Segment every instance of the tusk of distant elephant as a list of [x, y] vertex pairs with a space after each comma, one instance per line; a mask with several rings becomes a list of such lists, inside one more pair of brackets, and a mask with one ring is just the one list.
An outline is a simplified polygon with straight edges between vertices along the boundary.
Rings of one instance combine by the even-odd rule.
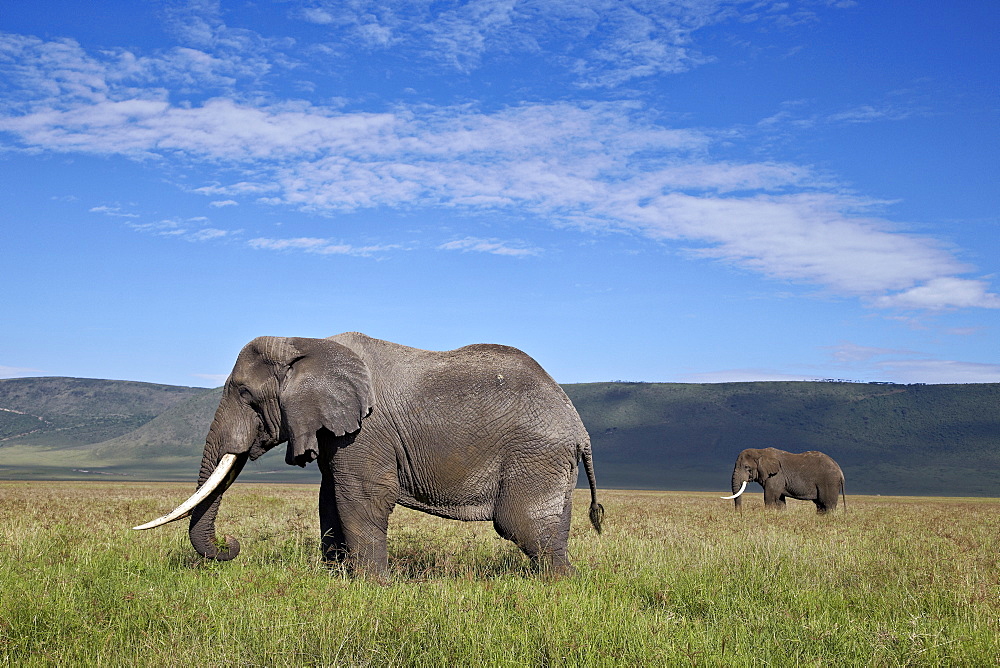
[[747, 485], [747, 481], [743, 481], [742, 485], [739, 491], [734, 494], [730, 496], [724, 496], [719, 498], [726, 499], [734, 499], [740, 496], [744, 491]]
[[136, 530], [143, 530], [157, 527], [187, 517], [195, 507], [217, 488], [232, 468], [237, 459], [235, 454], [227, 454], [222, 457], [212, 474], [200, 488], [187, 500], [170, 513], [144, 524], [132, 528]]

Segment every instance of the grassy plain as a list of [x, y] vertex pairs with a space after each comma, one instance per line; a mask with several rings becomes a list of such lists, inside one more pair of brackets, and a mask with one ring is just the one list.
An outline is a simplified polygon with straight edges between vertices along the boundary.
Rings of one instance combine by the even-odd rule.
[[1000, 500], [848, 496], [849, 511], [817, 517], [810, 503], [792, 501], [784, 514], [762, 510], [759, 494], [750, 495], [742, 513], [710, 493], [602, 491], [607, 530], [599, 537], [587, 526], [585, 493], [578, 491], [570, 551], [579, 572], [575, 578], [552, 580], [530, 573], [522, 554], [485, 524], [447, 521], [399, 508], [393, 515], [390, 540], [391, 584], [352, 579], [319, 563], [315, 485], [236, 484], [224, 500], [218, 528], [241, 538], [244, 553], [226, 565], [198, 560], [187, 541], [184, 522], [141, 533], [127, 528], [168, 511], [192, 490], [192, 484], [32, 482], [0, 484], [0, 665], [175, 666], [202, 665], [281, 666], [911, 666], [980, 666], [1000, 664]]

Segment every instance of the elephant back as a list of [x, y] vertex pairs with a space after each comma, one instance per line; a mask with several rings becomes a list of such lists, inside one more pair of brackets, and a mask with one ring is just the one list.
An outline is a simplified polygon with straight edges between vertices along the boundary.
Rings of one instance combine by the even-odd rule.
[[[358, 353], [371, 370], [377, 405], [393, 405], [401, 396], [421, 403], [420, 410], [435, 413], [433, 419], [468, 421], [474, 419], [470, 414], [485, 416], [520, 416], [520, 427], [532, 425], [582, 444], [590, 440], [574, 405], [561, 387], [532, 357], [517, 348], [500, 344], [478, 343], [447, 351], [423, 350], [373, 338], [357, 332], [348, 332], [330, 338]], [[467, 414], [457, 415], [449, 412], [457, 406]]]

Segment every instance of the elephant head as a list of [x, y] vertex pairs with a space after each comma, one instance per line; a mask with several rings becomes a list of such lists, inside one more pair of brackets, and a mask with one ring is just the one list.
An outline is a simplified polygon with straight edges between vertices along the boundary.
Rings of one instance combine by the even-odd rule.
[[234, 558], [239, 552], [239, 541], [227, 535], [224, 548], [216, 539], [214, 526], [222, 495], [236, 478], [248, 459], [254, 460], [278, 444], [287, 441], [286, 464], [304, 466], [318, 457], [317, 433], [323, 428], [337, 437], [356, 432], [374, 404], [370, 373], [364, 362], [350, 348], [326, 339], [258, 337], [243, 348], [223, 389], [222, 397], [207, 436], [202, 459], [198, 487], [194, 495], [172, 512], [135, 529], [152, 528], [191, 515], [189, 534], [193, 547], [204, 557], [224, 561]]
[[731, 485], [733, 496], [723, 498], [734, 499], [735, 508], [741, 508], [742, 501], [741, 496], [745, 489], [748, 482], [759, 482], [762, 486], [767, 478], [777, 474], [781, 468], [779, 459], [771, 447], [766, 449], [747, 449], [742, 451], [736, 461], [733, 472]]

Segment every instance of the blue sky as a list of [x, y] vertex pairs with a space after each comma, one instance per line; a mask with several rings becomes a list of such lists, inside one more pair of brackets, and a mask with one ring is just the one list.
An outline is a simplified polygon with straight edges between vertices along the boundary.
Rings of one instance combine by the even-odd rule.
[[5, 292], [0, 342], [0, 377], [51, 375], [123, 379], [208, 387], [222, 383], [242, 345], [257, 335], [325, 336], [352, 330], [422, 348], [449, 349], [476, 341], [522, 347], [563, 383], [617, 380], [689, 382], [831, 378], [903, 382], [1000, 382], [1000, 291], [998, 5], [985, 2], [641, 0], [484, 0], [465, 2], [331, 0], [134, 2], [44, 0], [4, 4], [0, 10], [0, 272]]

